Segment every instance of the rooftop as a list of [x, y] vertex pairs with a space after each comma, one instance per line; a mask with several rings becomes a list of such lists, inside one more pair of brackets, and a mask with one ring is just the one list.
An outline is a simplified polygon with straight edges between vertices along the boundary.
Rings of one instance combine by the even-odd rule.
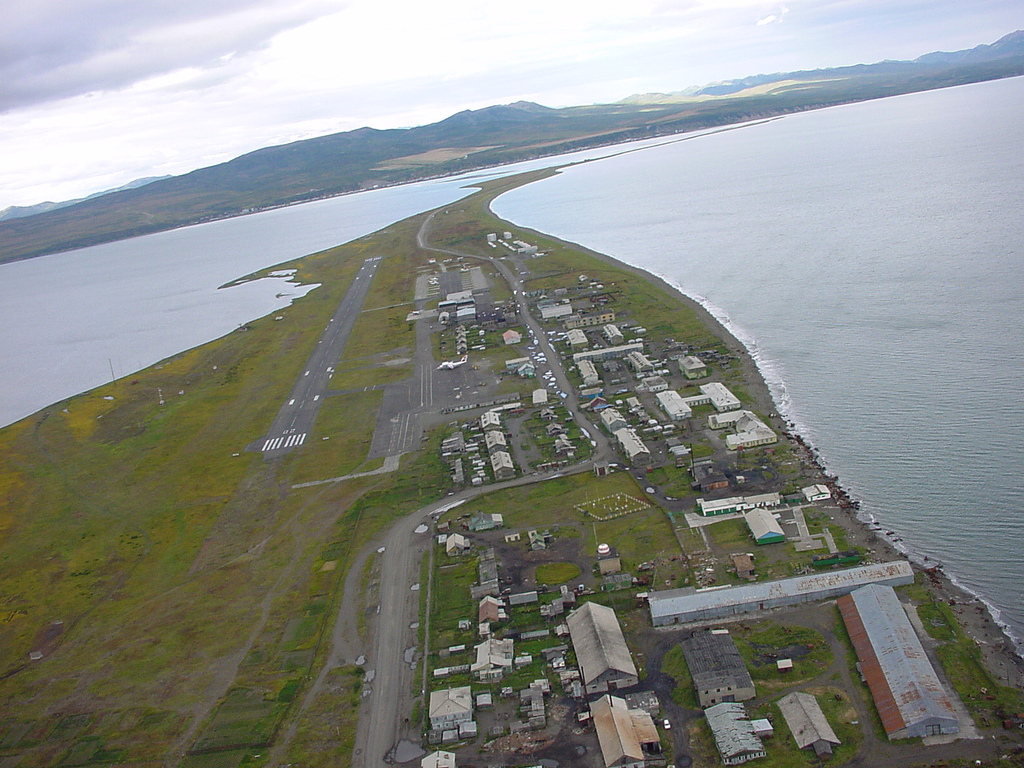
[[747, 604], [770, 603], [781, 606], [788, 598], [798, 602], [803, 598], [814, 599], [816, 594], [830, 592], [832, 596], [848, 593], [859, 587], [876, 582], [887, 582], [895, 584], [912, 583], [913, 571], [908, 562], [900, 560], [887, 563], [869, 565], [772, 581], [719, 587], [696, 591], [691, 588], [649, 592], [649, 602], [652, 619], [657, 625], [658, 619], [692, 611], [712, 611], [716, 609]]
[[613, 609], [594, 602], [589, 602], [569, 615], [567, 619], [570, 634], [585, 684], [589, 684], [609, 670], [616, 670], [636, 677], [637, 671], [631, 657], [615, 613]]

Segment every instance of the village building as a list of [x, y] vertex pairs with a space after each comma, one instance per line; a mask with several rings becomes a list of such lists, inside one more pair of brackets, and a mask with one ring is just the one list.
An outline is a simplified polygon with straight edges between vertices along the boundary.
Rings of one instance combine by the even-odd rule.
[[497, 450], [492, 453], [490, 457], [493, 473], [496, 481], [511, 479], [515, 477], [515, 466], [512, 457], [507, 451], [501, 450]]
[[678, 361], [681, 373], [688, 379], [695, 379], [708, 375], [709, 372], [707, 366], [698, 358], [693, 356], [685, 355], [678, 358]]
[[471, 690], [469, 686], [433, 691], [429, 699], [428, 715], [432, 730], [439, 731], [457, 727], [462, 723], [472, 720], [473, 708]]
[[575, 353], [573, 355], [573, 363], [578, 365], [581, 360], [589, 360], [596, 363], [597, 362], [626, 357], [631, 352], [643, 352], [643, 342], [634, 342], [629, 344], [608, 347]]
[[777, 702], [789, 729], [800, 749], [812, 749], [817, 757], [826, 758], [832, 754], [833, 747], [842, 744], [828, 722], [817, 700], [813, 695], [802, 692], [792, 692]]
[[536, 370], [536, 364], [528, 357], [521, 357], [512, 359], [505, 361], [505, 372], [518, 375], [524, 378], [531, 378], [535, 376]]
[[444, 751], [438, 751], [428, 755], [421, 759], [421, 768], [456, 768], [457, 765], [455, 753]]
[[792, 605], [829, 599], [848, 594], [856, 589], [873, 583], [897, 586], [914, 583], [914, 574], [909, 562], [900, 560], [890, 562], [794, 577], [778, 580], [726, 586], [708, 590], [695, 590], [691, 587], [679, 589], [648, 592], [648, 603], [653, 625], [659, 626], [717, 619]]
[[506, 671], [512, 670], [514, 656], [514, 641], [510, 639], [499, 639], [490, 637], [483, 642], [475, 646], [476, 660], [470, 667], [470, 672], [479, 679], [484, 681], [500, 679]]
[[701, 498], [697, 498], [697, 506], [701, 515], [706, 517], [747, 511], [758, 508], [775, 507], [781, 503], [781, 495], [774, 493], [732, 497], [720, 499], [708, 500]]
[[739, 578], [754, 579], [754, 563], [752, 555], [748, 553], [735, 553], [731, 555], [731, 560], [736, 572], [736, 574]]
[[585, 689], [588, 694], [605, 692], [634, 685], [638, 682], [638, 676], [614, 610], [594, 602], [589, 602], [567, 616], [567, 624], [582, 676]]
[[660, 393], [668, 390], [669, 386], [668, 382], [662, 377], [658, 375], [642, 378], [641, 383], [647, 390], [648, 392], [655, 393]]
[[596, 385], [600, 382], [600, 377], [593, 362], [588, 360], [583, 360], [577, 363], [577, 368], [582, 378], [584, 387], [592, 387]]
[[958, 720], [952, 704], [936, 674], [905, 611], [892, 587], [884, 584], [872, 584], [850, 592], [838, 600], [839, 609], [889, 740], [956, 733], [960, 730]]
[[650, 714], [642, 709], [630, 709], [624, 699], [606, 694], [591, 705], [591, 712], [605, 768], [644, 768], [648, 756], [657, 757], [661, 752], [660, 738]]
[[489, 622], [495, 623], [502, 620], [504, 612], [501, 601], [493, 596], [488, 595], [481, 598], [478, 608], [478, 623]]
[[541, 388], [539, 389], [535, 389], [532, 393], [532, 406], [540, 406], [548, 404], [549, 394], [546, 389]]
[[587, 347], [589, 343], [585, 332], [579, 329], [569, 329], [566, 335], [566, 339], [571, 349], [579, 349]]
[[485, 443], [488, 453], [492, 453], [496, 450], [502, 450], [507, 449], [507, 440], [501, 429], [493, 429], [487, 431], [485, 435]]
[[478, 513], [471, 516], [468, 525], [469, 530], [475, 532], [482, 532], [503, 527], [504, 523], [503, 515], [499, 513]]
[[547, 320], [555, 319], [569, 316], [573, 314], [573, 309], [570, 302], [564, 301], [561, 303], [548, 304], [544, 306], [538, 305], [540, 313], [542, 319]]
[[614, 432], [614, 436], [620, 447], [625, 454], [628, 461], [635, 467], [644, 467], [649, 465], [651, 461], [651, 457], [650, 450], [633, 429], [627, 427], [618, 430]]
[[548, 437], [552, 437], [567, 434], [567, 428], [563, 425], [557, 422], [551, 422], [545, 426], [545, 432]]
[[602, 333], [604, 337], [610, 345], [615, 346], [621, 345], [624, 341], [624, 337], [620, 329], [614, 324], [605, 324], [602, 330]]
[[756, 697], [754, 684], [737, 647], [727, 630], [702, 630], [695, 633], [680, 644], [688, 666], [700, 706], [707, 707], [723, 702], [744, 701]]
[[626, 421], [616, 408], [609, 407], [604, 409], [600, 413], [600, 419], [602, 424], [606, 430], [613, 434], [620, 429], [625, 429], [628, 425]]
[[508, 329], [502, 334], [502, 338], [505, 345], [514, 345], [522, 343], [522, 336], [519, 332], [512, 329]]
[[744, 519], [756, 544], [761, 545], [784, 542], [786, 538], [785, 534], [778, 521], [770, 511], [762, 508], [758, 508], [744, 513]]
[[821, 483], [803, 488], [801, 491], [807, 502], [812, 502], [832, 499], [829, 488]]
[[667, 389], [656, 393], [656, 400], [661, 408], [671, 421], [681, 421], [692, 417], [692, 409], [686, 403], [680, 394], [676, 390]]
[[690, 447], [677, 438], [669, 438], [666, 442], [666, 448], [668, 452], [674, 459], [675, 467], [682, 468], [687, 466], [691, 452]]
[[488, 548], [481, 553], [478, 562], [478, 584], [471, 588], [472, 599], [478, 600], [487, 595], [497, 596], [499, 592], [498, 573], [498, 565], [493, 548]]
[[453, 533], [446, 536], [445, 543], [445, 551], [448, 556], [455, 556], [463, 554], [469, 551], [471, 547], [469, 540], [461, 534]]
[[729, 488], [729, 480], [723, 471], [709, 461], [692, 464], [691, 471], [694, 478], [694, 484], [703, 493]]
[[610, 310], [602, 310], [589, 313], [577, 313], [565, 317], [564, 324], [567, 329], [574, 329], [597, 326], [606, 324], [615, 320], [615, 312]]
[[739, 450], [764, 445], [776, 443], [778, 439], [776, 433], [765, 424], [752, 412], [744, 410], [709, 415], [708, 423], [713, 430], [731, 426], [736, 432], [725, 437], [726, 445], [729, 450]]
[[726, 765], [738, 765], [757, 758], [765, 757], [767, 753], [762, 742], [757, 736], [751, 722], [747, 717], [743, 704], [736, 702], [725, 702], [710, 707], [704, 712], [722, 761]]
[[635, 373], [640, 374], [651, 372], [655, 369], [654, 365], [646, 355], [641, 351], [631, 351], [626, 356], [626, 363], [633, 369]]
[[729, 389], [719, 382], [711, 382], [711, 383], [700, 386], [700, 391], [708, 400], [715, 409], [720, 412], [739, 409], [741, 406], [741, 402]]
[[617, 573], [621, 571], [621, 560], [616, 549], [606, 543], [598, 544], [597, 553], [597, 558], [598, 568], [601, 575], [605, 575]]

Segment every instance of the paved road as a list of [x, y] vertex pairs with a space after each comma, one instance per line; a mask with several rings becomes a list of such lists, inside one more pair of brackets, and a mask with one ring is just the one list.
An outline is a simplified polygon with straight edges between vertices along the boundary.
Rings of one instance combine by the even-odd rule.
[[364, 262], [328, 324], [297, 381], [266, 435], [248, 446], [248, 450], [263, 452], [265, 459], [281, 456], [303, 445], [313, 427], [323, 399], [326, 395], [336, 362], [340, 359], [357, 318], [361, 311], [380, 261], [382, 257], [373, 257]]

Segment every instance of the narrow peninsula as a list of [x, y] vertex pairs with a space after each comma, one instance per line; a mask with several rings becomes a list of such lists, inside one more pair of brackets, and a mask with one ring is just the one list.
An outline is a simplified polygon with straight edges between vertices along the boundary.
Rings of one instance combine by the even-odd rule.
[[11, 766], [446, 766], [708, 766], [752, 761], [764, 766], [1022, 765], [1022, 661], [980, 603], [956, 588], [939, 568], [913, 566], [856, 515], [858, 506], [781, 414], [746, 349], [699, 305], [659, 279], [603, 254], [498, 220], [488, 206], [497, 195], [555, 172], [545, 170], [489, 181], [461, 200], [284, 266], [318, 287], [287, 308], [131, 376], [61, 402], [0, 431], [0, 702], [0, 761]]

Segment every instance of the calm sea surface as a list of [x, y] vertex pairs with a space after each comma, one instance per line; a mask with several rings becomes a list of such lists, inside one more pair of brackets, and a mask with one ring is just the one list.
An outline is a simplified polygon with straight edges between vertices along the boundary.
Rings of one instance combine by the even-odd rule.
[[580, 166], [498, 198], [493, 209], [506, 219], [580, 243], [663, 276], [706, 305], [752, 350], [781, 408], [815, 444], [827, 465], [885, 528], [895, 530], [910, 553], [940, 560], [957, 580], [989, 601], [1017, 638], [1024, 636], [1024, 221], [1024, 77], [828, 109]]

